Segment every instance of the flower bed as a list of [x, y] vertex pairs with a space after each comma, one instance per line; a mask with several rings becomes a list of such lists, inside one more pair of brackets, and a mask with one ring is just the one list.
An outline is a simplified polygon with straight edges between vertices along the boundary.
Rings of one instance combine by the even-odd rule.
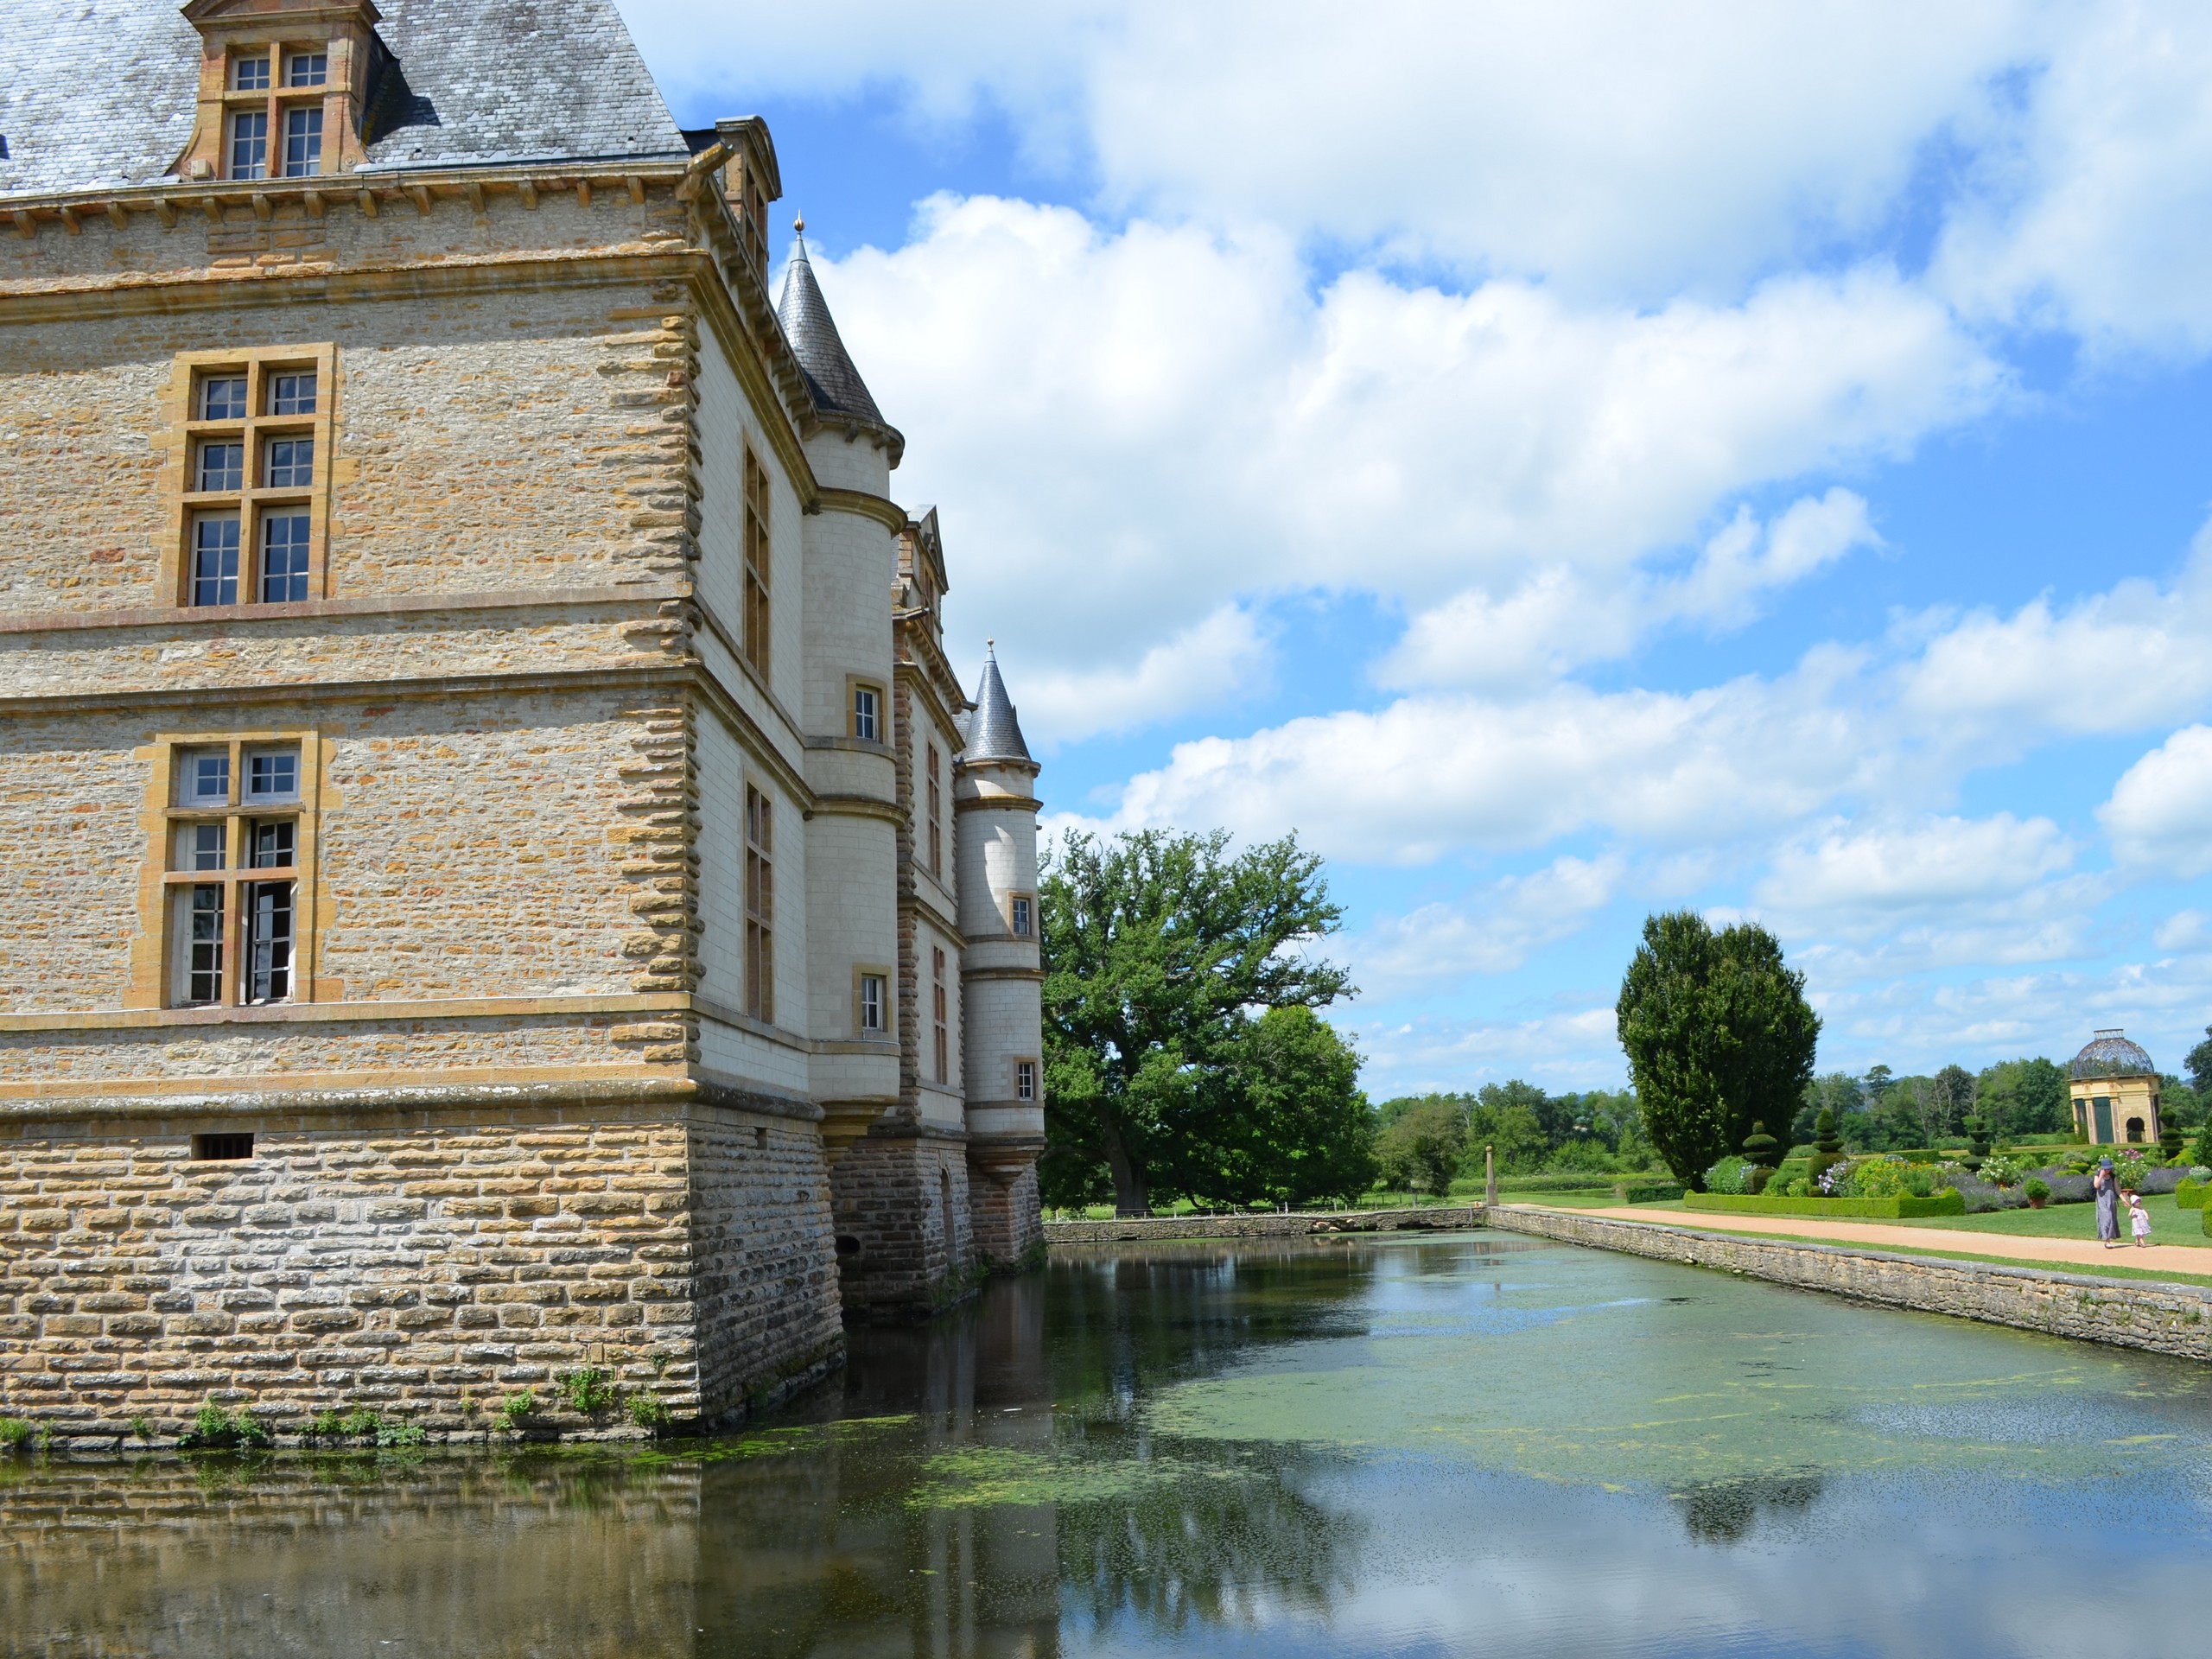
[[1965, 1201], [1956, 1191], [1948, 1189], [1929, 1198], [1904, 1195], [1878, 1198], [1747, 1196], [1701, 1193], [1688, 1193], [1682, 1201], [1689, 1209], [1750, 1215], [1765, 1214], [1805, 1217], [1897, 1218], [1965, 1215]]

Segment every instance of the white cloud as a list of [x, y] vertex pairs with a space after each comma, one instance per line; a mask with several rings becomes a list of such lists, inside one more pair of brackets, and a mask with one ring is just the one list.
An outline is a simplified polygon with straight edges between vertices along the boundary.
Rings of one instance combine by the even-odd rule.
[[[1517, 612], [1542, 612], [1527, 649], [1545, 663], [1567, 661], [1581, 594], [1641, 587], [1637, 563], [1680, 547], [1732, 493], [1872, 454], [1889, 454], [1990, 404], [2003, 376], [1937, 308], [1879, 269], [1766, 283], [1742, 305], [1576, 308], [1539, 287], [1498, 281], [1458, 296], [1353, 271], [1314, 294], [1287, 242], [1269, 232], [1233, 239], [1141, 222], [1109, 235], [1072, 212], [995, 199], [931, 201], [906, 247], [816, 264], [843, 334], [888, 415], [918, 435], [897, 483], [902, 495], [944, 502], [948, 539], [961, 574], [952, 625], [962, 650], [1016, 615], [1038, 650], [1078, 673], [1131, 665], [1219, 608], [1294, 589], [1361, 590], [1418, 607], [1451, 597], [1505, 619], [1476, 639], [1520, 633]], [[1588, 632], [1618, 652], [1656, 617], [1737, 615], [1758, 591], [1802, 576], [1872, 535], [1859, 497], [1836, 490], [1794, 505], [1740, 550], [1726, 532], [1686, 579]], [[1402, 672], [1465, 657], [1440, 621], [1411, 645]]]
[[1625, 860], [1615, 853], [1590, 861], [1566, 855], [1529, 875], [1503, 878], [1464, 901], [1427, 904], [1401, 917], [1384, 916], [1350, 941], [1347, 954], [1363, 996], [1379, 1001], [1400, 993], [1446, 991], [1471, 976], [1506, 973], [1520, 967], [1535, 950], [1574, 932], [1594, 912], [1611, 901], [1626, 870]]
[[1423, 1019], [1403, 1021], [1359, 1021], [1357, 1009], [1339, 1018], [1367, 1058], [1361, 1084], [1373, 1099], [1432, 1090], [1464, 1090], [1519, 1077], [1555, 1090], [1618, 1089], [1625, 1084], [1627, 1065], [1618, 1046], [1612, 995], [1609, 991], [1597, 1002], [1577, 997], [1570, 1004], [1515, 1019]]
[[1973, 187], [1955, 208], [1931, 275], [1936, 288], [1974, 313], [2077, 334], [2096, 353], [2176, 352], [2193, 356], [2212, 346], [2212, 297], [2200, 275], [2212, 262], [2212, 15], [2200, 6], [2121, 3], [2056, 12], [2064, 26], [2051, 35], [2014, 112], [1984, 122]]
[[2189, 878], [2212, 871], [2212, 727], [2193, 725], [2172, 734], [2165, 742], [2140, 759], [2122, 775], [2098, 814], [2123, 865]]
[[1541, 276], [1571, 289], [1656, 300], [1701, 283], [1725, 283], [1880, 225], [1930, 136], [1988, 105], [1990, 77], [2037, 51], [2037, 8], [2009, 0], [1967, 0], [1934, 11], [1898, 0], [1747, 9], [1724, 0], [1689, 0], [1662, 9], [1612, 0], [1537, 6], [1391, 0], [1352, 10], [1313, 0], [1001, 5], [835, 0], [807, 8], [702, 7], [694, 0], [626, 0], [623, 10], [665, 79], [687, 95], [720, 84], [732, 110], [766, 92], [909, 99], [928, 120], [963, 119], [985, 102], [1007, 115], [1032, 158], [1096, 181], [1102, 207], [1227, 226], [1263, 219], [1293, 233], [1356, 245], [1380, 242], [1472, 271]]
[[1799, 914], [1821, 914], [1835, 924], [1868, 931], [1887, 925], [1898, 913], [1923, 913], [2012, 899], [2071, 865], [2075, 850], [2050, 818], [2018, 819], [2008, 812], [1985, 818], [1936, 817], [1910, 825], [1829, 826], [1817, 839], [1783, 849], [1757, 890], [1761, 904]]
[[1005, 670], [1021, 688], [1026, 731], [1049, 733], [1052, 742], [1063, 742], [1142, 724], [1160, 715], [1261, 694], [1271, 687], [1273, 654], [1264, 631], [1249, 610], [1225, 605], [1167, 641], [1150, 648], [1133, 667], [1109, 666], [1085, 671], [1009, 661]]
[[2173, 912], [2154, 931], [2153, 942], [2161, 950], [2177, 951], [2202, 950], [2212, 944], [2212, 918], [2201, 910], [2183, 909]]
[[1376, 677], [1383, 685], [1459, 685], [1499, 690], [1562, 676], [1575, 668], [1625, 656], [1647, 630], [1673, 620], [1700, 620], [1714, 626], [1740, 626], [1751, 619], [1758, 595], [1805, 578], [1860, 545], [1878, 545], [1863, 498], [1839, 486], [1820, 498], [1804, 497], [1765, 525], [1745, 506], [1708, 542], [1690, 571], [1678, 577], [1632, 575], [1595, 581], [1561, 563], [1545, 566], [1501, 600], [1474, 588], [1414, 617], [1398, 646], [1377, 665]]

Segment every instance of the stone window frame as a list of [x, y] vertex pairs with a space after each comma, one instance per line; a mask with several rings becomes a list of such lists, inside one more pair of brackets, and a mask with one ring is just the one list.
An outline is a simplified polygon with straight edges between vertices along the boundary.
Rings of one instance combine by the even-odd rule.
[[[150, 770], [140, 820], [148, 842], [138, 888], [138, 930], [126, 1008], [171, 1008], [219, 1016], [257, 1006], [290, 1006], [318, 1001], [317, 969], [324, 901], [320, 878], [319, 847], [321, 817], [330, 804], [322, 779], [327, 759], [320, 731], [312, 727], [162, 733], [145, 752]], [[293, 933], [289, 995], [278, 1003], [249, 1004], [240, 995], [243, 938], [238, 891], [270, 877], [270, 872], [254, 870], [241, 859], [245, 824], [257, 814], [243, 793], [248, 751], [296, 747], [299, 756], [298, 796], [286, 814], [296, 824], [293, 867]], [[219, 882], [225, 887], [222, 997], [213, 1003], [192, 1004], [177, 996], [172, 894]], [[221, 808], [200, 808], [179, 803], [177, 760], [183, 752], [226, 747], [230, 756], [229, 798]], [[187, 825], [219, 821], [226, 825], [226, 863], [220, 873], [177, 868], [180, 833]]]
[[[892, 969], [887, 965], [862, 963], [854, 965], [852, 982], [852, 1026], [855, 1035], [862, 1038], [886, 1036], [891, 1029], [892, 1014], [891, 1001]], [[867, 986], [873, 980], [877, 988], [876, 1023], [871, 1026], [867, 1021]]]
[[[161, 481], [166, 523], [161, 590], [176, 607], [226, 613], [251, 611], [281, 613], [287, 602], [260, 601], [261, 522], [270, 508], [306, 506], [309, 524], [307, 601], [329, 597], [328, 530], [339, 389], [336, 345], [321, 343], [177, 353], [164, 406], [172, 457]], [[204, 515], [235, 511], [239, 519], [240, 600], [231, 606], [193, 606], [193, 556], [195, 525]], [[308, 436], [315, 447], [313, 472], [307, 487], [265, 486], [265, 448], [270, 442]], [[245, 447], [239, 489], [207, 492], [195, 490], [200, 444], [232, 438]], [[200, 420], [200, 387], [208, 379], [243, 373], [248, 380], [247, 413], [242, 421]], [[316, 376], [316, 409], [311, 416], [269, 414], [270, 382], [276, 374], [307, 370]]]
[[748, 438], [743, 448], [742, 476], [743, 517], [741, 558], [741, 654], [765, 684], [769, 681], [772, 671], [772, 494], [769, 472]]
[[[855, 740], [881, 743], [888, 741], [889, 702], [883, 683], [868, 677], [847, 676], [845, 702], [847, 735]], [[863, 712], [861, 701], [863, 693], [874, 697], [874, 709], [868, 713], [875, 728], [872, 734], [862, 731]]]
[[[1011, 1059], [1011, 1098], [1025, 1104], [1036, 1103], [1040, 1097], [1040, 1069], [1038, 1058], [1033, 1056], [1018, 1056]], [[1027, 1090], [1024, 1090], [1025, 1071], [1027, 1075]]]
[[775, 808], [773, 792], [749, 780], [745, 785], [744, 849], [745, 970], [746, 1014], [766, 1024], [775, 1024], [774, 823]]
[[[1034, 891], [1017, 890], [1007, 893], [1004, 918], [1010, 937], [1020, 939], [1034, 939], [1038, 937], [1037, 899]], [[1027, 926], [1023, 925], [1025, 905]]]

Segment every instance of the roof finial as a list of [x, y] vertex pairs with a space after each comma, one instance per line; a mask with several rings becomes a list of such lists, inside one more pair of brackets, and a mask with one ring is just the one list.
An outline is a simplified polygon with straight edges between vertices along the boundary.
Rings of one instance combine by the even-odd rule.
[[795, 234], [803, 236], [805, 226], [803, 213], [794, 217], [793, 230]]
[[987, 652], [995, 658], [995, 637], [987, 637]]

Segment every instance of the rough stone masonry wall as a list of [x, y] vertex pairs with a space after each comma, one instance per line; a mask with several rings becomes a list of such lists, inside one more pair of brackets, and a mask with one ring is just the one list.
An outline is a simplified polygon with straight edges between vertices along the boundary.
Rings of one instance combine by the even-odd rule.
[[922, 1313], [950, 1301], [973, 1286], [968, 1272], [974, 1255], [968, 1219], [970, 1188], [963, 1140], [885, 1121], [851, 1145], [833, 1171], [834, 1210], [842, 1300], [849, 1313], [895, 1315]]
[[[168, 1435], [206, 1402], [251, 1405], [278, 1432], [296, 1432], [315, 1411], [362, 1404], [448, 1438], [484, 1433], [500, 1400], [527, 1387], [548, 1405], [561, 1373], [587, 1366], [609, 1371], [622, 1389], [658, 1396], [677, 1419], [727, 1414], [750, 1392], [776, 1388], [833, 1357], [838, 1332], [818, 1146], [810, 1122], [737, 1114], [595, 1108], [589, 1122], [563, 1122], [556, 1110], [223, 1123], [257, 1132], [251, 1160], [194, 1160], [189, 1136], [159, 1124], [10, 1125], [0, 1142], [0, 1414], [32, 1418], [60, 1440], [115, 1440], [139, 1414]], [[732, 1217], [743, 1211], [742, 1253], [734, 1258]], [[702, 1352], [715, 1372], [702, 1395]]]
[[1724, 1270], [1892, 1306], [2199, 1359], [2212, 1357], [2212, 1290], [2153, 1281], [2117, 1281], [2033, 1268], [1961, 1262], [1830, 1246], [1801, 1244], [1500, 1205], [1484, 1215], [1488, 1226], [1575, 1243]]
[[968, 1190], [970, 1225], [976, 1255], [980, 1260], [999, 1265], [1018, 1264], [1045, 1243], [1039, 1185], [1035, 1164], [1031, 1163], [1011, 1181], [1001, 1182], [971, 1169]]

